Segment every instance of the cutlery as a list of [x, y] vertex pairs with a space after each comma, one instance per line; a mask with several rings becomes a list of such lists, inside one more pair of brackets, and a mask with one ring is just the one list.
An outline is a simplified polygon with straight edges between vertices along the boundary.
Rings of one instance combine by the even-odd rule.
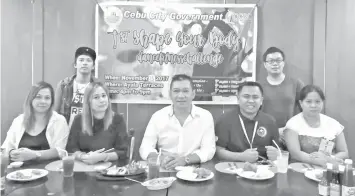
[[125, 178], [125, 179], [135, 182], [139, 183], [144, 186], [143, 184], [144, 183], [139, 181], [126, 177]]
[[110, 152], [114, 150], [114, 148], [110, 148], [112, 149], [109, 149], [105, 151], [101, 152], [103, 153], [107, 153]]

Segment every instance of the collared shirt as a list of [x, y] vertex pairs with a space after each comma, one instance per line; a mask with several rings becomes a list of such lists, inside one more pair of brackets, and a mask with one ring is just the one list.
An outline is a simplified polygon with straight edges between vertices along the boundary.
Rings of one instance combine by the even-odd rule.
[[242, 118], [246, 131], [248, 137], [251, 143], [252, 140], [254, 128], [256, 121], [259, 123], [256, 129], [255, 137], [252, 143], [252, 148], [257, 148], [258, 152], [260, 156], [267, 157], [266, 152], [265, 146], [274, 146], [272, 140], [278, 143], [279, 139], [279, 134], [277, 126], [274, 118], [267, 114], [260, 111], [258, 113], [252, 120], [245, 117], [240, 113], [240, 108], [237, 106], [236, 110], [232, 110], [232, 111], [223, 115], [216, 125], [216, 134], [218, 138], [217, 145], [226, 149], [233, 152], [243, 152], [251, 147], [247, 139], [245, 136], [242, 127], [241, 122], [238, 115]]
[[146, 129], [139, 151], [142, 159], [146, 160], [148, 156], [151, 152], [157, 152], [156, 148], [160, 148], [165, 152], [178, 154], [180, 156], [186, 156], [190, 154], [197, 154], [202, 162], [205, 162], [213, 158], [216, 149], [215, 144], [214, 122], [213, 117], [209, 111], [199, 107], [192, 105], [191, 113], [187, 118], [182, 126], [174, 114], [172, 105], [170, 105], [161, 109], [153, 114]]

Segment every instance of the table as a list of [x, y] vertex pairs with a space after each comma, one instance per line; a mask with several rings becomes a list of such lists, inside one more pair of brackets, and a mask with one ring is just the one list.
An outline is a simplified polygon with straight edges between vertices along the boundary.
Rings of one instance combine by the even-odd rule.
[[186, 196], [190, 195], [217, 196], [291, 196], [295, 195], [310, 196], [318, 195], [318, 183], [304, 177], [303, 173], [298, 173], [290, 170], [285, 174], [277, 174], [271, 179], [263, 181], [253, 181], [238, 177], [235, 175], [221, 173], [215, 170], [214, 166], [219, 162], [216, 159], [201, 165], [201, 167], [209, 169], [214, 172], [215, 176], [214, 178], [208, 181], [200, 182], [189, 182], [181, 180], [177, 180], [168, 190], [168, 196]]
[[[289, 170], [287, 174], [276, 174], [274, 178], [263, 181], [251, 181], [246, 179], [240, 178], [235, 175], [221, 173], [215, 170], [214, 165], [219, 161], [213, 160], [200, 166], [206, 168], [214, 172], [215, 176], [212, 180], [201, 182], [189, 182], [177, 179], [169, 189], [157, 191], [151, 191], [137, 183], [129, 181], [101, 181], [96, 179], [95, 172], [76, 172], [72, 178], [63, 178], [61, 172], [50, 172], [48, 176], [42, 179], [36, 181], [25, 183], [19, 183], [8, 181], [6, 183], [5, 195], [12, 196], [47, 196], [56, 195], [67, 196], [130, 196], [188, 196], [192, 195], [215, 196], [294, 196], [298, 195], [307, 196], [311, 196], [318, 195], [317, 183], [304, 177], [303, 174]], [[21, 169], [28, 168], [44, 168], [47, 163], [34, 164], [21, 167]], [[161, 176], [175, 176], [175, 172], [170, 173], [161, 173]], [[143, 176], [139, 181], [144, 181], [147, 176]]]
[[[126, 180], [127, 181], [104, 181], [96, 179], [96, 172], [75, 172], [73, 177], [63, 177], [61, 172], [56, 172], [50, 171], [48, 175], [41, 179], [25, 183], [9, 181], [7, 179], [5, 186], [5, 192], [0, 195], [13, 196], [63, 196], [144, 196], [167, 196], [167, 190], [151, 191], [142, 186], [138, 183]], [[52, 161], [48, 161], [41, 163], [26, 165], [18, 169], [35, 168], [43, 168]], [[146, 178], [144, 174], [142, 177], [136, 179], [143, 182]], [[161, 175], [169, 176], [169, 172]], [[123, 164], [117, 163], [113, 163], [119, 166]]]

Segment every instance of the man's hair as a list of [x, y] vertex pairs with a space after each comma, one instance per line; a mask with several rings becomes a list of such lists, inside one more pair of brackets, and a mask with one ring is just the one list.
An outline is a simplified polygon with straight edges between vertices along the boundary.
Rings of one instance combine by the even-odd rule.
[[186, 80], [190, 82], [191, 88], [194, 89], [193, 84], [192, 78], [189, 76], [185, 74], [176, 74], [178, 75], [174, 75], [171, 80], [170, 87], [170, 91], [172, 88], [172, 86], [174, 82], [178, 81], [182, 81]]
[[238, 93], [239, 94], [245, 86], [249, 86], [253, 87], [254, 86], [258, 87], [262, 95], [263, 95], [263, 89], [260, 83], [251, 81], [246, 81], [248, 82], [244, 82], [240, 84], [239, 85], [237, 89]]
[[276, 47], [270, 47], [264, 52], [263, 56], [263, 60], [265, 63], [267, 56], [268, 55], [274, 53], [280, 53], [283, 59], [284, 60], [285, 60], [285, 56], [284, 52], [280, 49]]

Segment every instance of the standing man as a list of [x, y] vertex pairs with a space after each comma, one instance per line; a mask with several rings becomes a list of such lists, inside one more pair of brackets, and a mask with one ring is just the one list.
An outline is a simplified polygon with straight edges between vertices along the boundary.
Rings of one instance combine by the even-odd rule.
[[219, 159], [229, 161], [256, 162], [260, 157], [267, 158], [272, 161], [276, 160], [278, 155], [278, 150], [275, 148], [273, 140], [278, 144], [279, 134], [275, 121], [273, 117], [259, 110], [263, 101], [263, 90], [260, 84], [255, 82], [246, 82], [240, 84], [238, 88], [238, 94], [237, 94], [239, 105], [236, 109], [224, 114], [216, 124], [216, 134], [218, 138], [217, 143], [217, 149], [216, 153]]
[[83, 98], [86, 87], [92, 82], [95, 81], [94, 77], [92, 73], [95, 67], [96, 53], [94, 50], [88, 47], [81, 47], [76, 50], [75, 55], [74, 67], [76, 68], [76, 74], [73, 75], [62, 80], [58, 83], [57, 88], [55, 93], [55, 97], [54, 110], [63, 115], [66, 119], [70, 128], [73, 121], [74, 117], [78, 114], [82, 112]]
[[166, 163], [164, 167], [167, 169], [173, 169], [177, 166], [183, 166], [189, 164], [203, 163], [213, 158], [216, 149], [215, 144], [215, 140], [214, 123], [213, 118], [210, 112], [202, 108], [196, 106], [192, 104], [195, 94], [191, 77], [183, 74], [173, 76], [170, 86], [170, 96], [172, 101], [172, 105], [163, 108], [153, 114], [146, 129], [139, 151], [143, 160], [146, 160], [151, 157], [157, 156], [157, 148], [170, 154], [176, 155]]
[[274, 117], [278, 126], [281, 137], [285, 126], [287, 121], [296, 114], [300, 112], [299, 103], [299, 94], [304, 85], [302, 81], [298, 79], [295, 79], [287, 75], [283, 71], [285, 64], [285, 55], [283, 51], [278, 48], [274, 47], [269, 47], [263, 55], [264, 66], [267, 72], [267, 77], [262, 79], [259, 81], [262, 86], [264, 90], [264, 100], [263, 102], [262, 111]]

